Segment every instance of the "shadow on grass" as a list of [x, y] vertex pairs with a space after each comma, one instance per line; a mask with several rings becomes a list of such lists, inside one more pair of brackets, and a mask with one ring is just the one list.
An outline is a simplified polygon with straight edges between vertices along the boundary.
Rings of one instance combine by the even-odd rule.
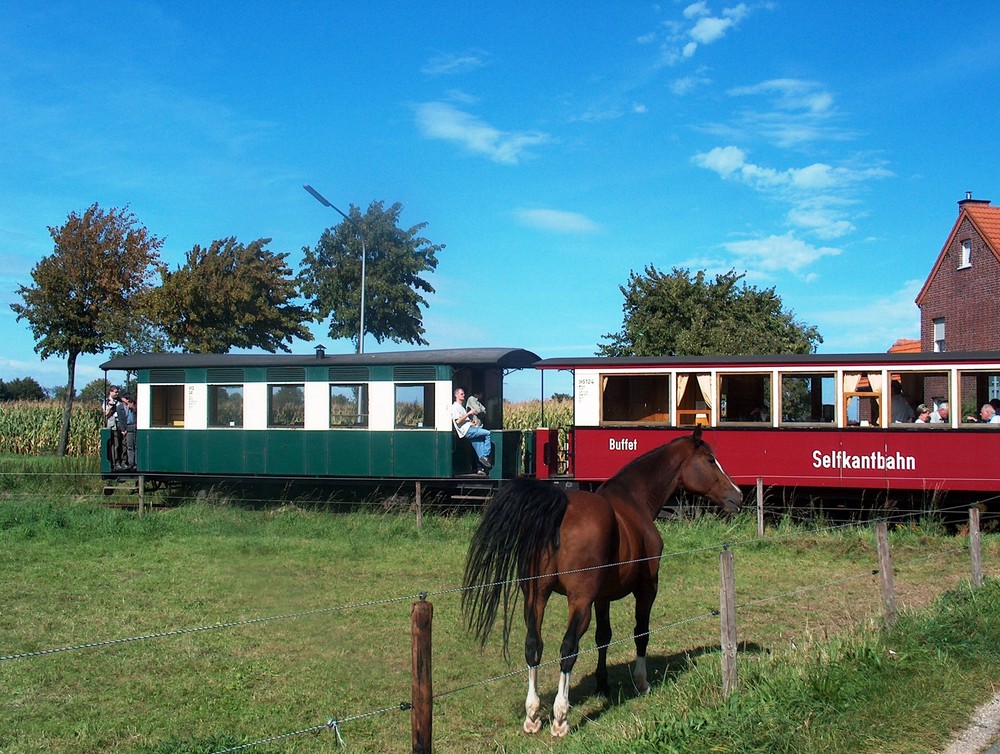
[[[579, 704], [582, 699], [600, 700], [597, 706], [590, 709], [574, 729], [584, 729], [587, 725], [597, 722], [607, 712], [639, 695], [632, 679], [632, 662], [625, 661], [608, 664], [609, 685], [612, 692], [607, 696], [601, 695], [598, 691], [593, 668], [587, 668], [587, 674], [571, 689], [571, 699], [577, 699]], [[675, 682], [685, 673], [691, 670], [699, 657], [721, 652], [718, 645], [700, 647], [664, 656], [647, 654], [647, 673], [651, 686], [662, 685]], [[759, 654], [767, 652], [767, 648], [752, 642], [739, 643], [738, 652]], [[575, 669], [582, 670], [579, 661]], [[551, 708], [552, 698], [546, 700]]]

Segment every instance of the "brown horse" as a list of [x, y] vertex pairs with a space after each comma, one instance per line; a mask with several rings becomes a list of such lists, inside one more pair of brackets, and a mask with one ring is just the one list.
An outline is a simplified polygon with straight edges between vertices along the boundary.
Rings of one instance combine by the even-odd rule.
[[559, 684], [553, 707], [552, 736], [566, 735], [570, 678], [581, 639], [589, 627], [592, 606], [596, 607], [598, 658], [596, 677], [600, 692], [609, 693], [606, 659], [611, 636], [610, 603], [633, 593], [636, 599], [634, 638], [637, 657], [633, 679], [641, 693], [649, 691], [645, 662], [651, 608], [657, 593], [659, 558], [664, 544], [655, 524], [657, 513], [678, 487], [709, 498], [729, 513], [739, 510], [743, 494], [721, 468], [710, 446], [702, 440], [700, 428], [630, 462], [594, 492], [564, 490], [550, 483], [528, 479], [514, 480], [500, 490], [487, 507], [470, 546], [465, 570], [463, 604], [469, 628], [484, 644], [493, 626], [502, 600], [504, 652], [508, 645], [518, 585], [523, 593], [526, 629], [525, 658], [529, 669], [524, 732], [535, 733], [541, 728], [540, 701], [535, 685], [543, 648], [541, 630], [546, 603], [553, 592], [567, 596], [569, 608], [568, 625], [562, 642]]

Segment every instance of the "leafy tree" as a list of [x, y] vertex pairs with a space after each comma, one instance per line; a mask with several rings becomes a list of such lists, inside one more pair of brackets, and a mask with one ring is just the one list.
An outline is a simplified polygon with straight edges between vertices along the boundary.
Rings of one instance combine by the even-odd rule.
[[231, 237], [215, 241], [207, 249], [197, 245], [188, 252], [185, 264], [173, 272], [162, 271], [162, 284], [150, 297], [150, 310], [172, 346], [199, 353], [226, 353], [232, 348], [261, 348], [270, 352], [290, 350], [287, 344], [295, 338], [311, 340], [313, 336], [302, 323], [310, 318], [306, 308], [289, 303], [297, 294], [292, 272], [285, 262], [288, 254], [272, 252], [266, 248], [271, 239], [259, 239], [245, 245]]
[[[77, 394], [76, 399], [81, 402], [94, 406], [100, 405], [106, 396], [106, 391], [110, 388], [111, 384], [104, 378], [97, 378], [86, 384]], [[127, 387], [122, 387], [122, 392], [127, 392]]]
[[46, 392], [38, 382], [32, 377], [26, 377], [24, 378], [18, 378], [5, 382], [0, 379], [0, 401], [18, 401], [22, 400], [31, 401], [39, 401], [47, 399]]
[[744, 277], [733, 270], [717, 275], [713, 281], [707, 281], [705, 271], [699, 271], [692, 277], [689, 270], [674, 268], [670, 275], [663, 274], [650, 265], [641, 276], [632, 271], [627, 286], [619, 286], [625, 298], [622, 332], [604, 335], [611, 342], [598, 344], [598, 354], [608, 356], [641, 355], [724, 355], [813, 353], [822, 339], [816, 327], [797, 323], [792, 312], [785, 310], [774, 288], [760, 289], [740, 283]]
[[438, 263], [436, 253], [444, 248], [419, 235], [427, 223], [421, 223], [406, 230], [397, 227], [402, 207], [398, 202], [385, 210], [381, 201], [371, 203], [365, 215], [352, 204], [348, 214], [351, 219], [324, 231], [315, 248], [303, 247], [304, 256], [298, 279], [301, 292], [310, 302], [314, 318], [319, 322], [330, 317], [329, 336], [336, 339], [349, 338], [359, 347], [362, 247], [359, 233], [363, 235], [367, 255], [365, 282], [365, 333], [373, 335], [379, 343], [388, 340], [426, 346], [420, 308], [429, 305], [421, 293], [434, 293], [434, 289], [421, 274], [434, 271]]
[[104, 210], [95, 203], [80, 215], [71, 211], [64, 226], [48, 228], [54, 243], [54, 251], [36, 264], [32, 271], [33, 286], [19, 286], [17, 292], [23, 302], [10, 305], [19, 320], [26, 319], [36, 340], [35, 350], [44, 359], [54, 355], [66, 356], [68, 377], [64, 401], [64, 413], [58, 451], [61, 456], [66, 453], [74, 395], [75, 368], [78, 355], [101, 353], [120, 342], [120, 323], [126, 320], [145, 291], [160, 264], [158, 254], [163, 241], [152, 235], [127, 208]]

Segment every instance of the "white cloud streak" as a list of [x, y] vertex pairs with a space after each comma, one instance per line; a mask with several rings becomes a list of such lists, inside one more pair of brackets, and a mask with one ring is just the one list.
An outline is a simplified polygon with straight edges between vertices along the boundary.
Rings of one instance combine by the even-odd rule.
[[598, 232], [601, 226], [594, 221], [579, 213], [560, 210], [538, 208], [540, 209], [522, 209], [516, 210], [515, 214], [519, 222], [526, 226], [547, 231], [564, 234], [588, 234]]
[[530, 155], [530, 149], [550, 142], [552, 138], [540, 131], [503, 131], [470, 114], [444, 102], [427, 102], [416, 106], [416, 124], [424, 137], [456, 143], [472, 153], [488, 156], [490, 160], [502, 164], [514, 165]]

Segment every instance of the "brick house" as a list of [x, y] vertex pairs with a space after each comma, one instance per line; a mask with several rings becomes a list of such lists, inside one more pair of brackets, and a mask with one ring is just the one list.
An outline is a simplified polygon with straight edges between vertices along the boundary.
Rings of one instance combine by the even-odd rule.
[[965, 199], [959, 202], [958, 217], [928, 277], [916, 299], [920, 312], [920, 350], [926, 352], [1000, 350], [1000, 207], [992, 207], [988, 200], [974, 200], [968, 192]]

